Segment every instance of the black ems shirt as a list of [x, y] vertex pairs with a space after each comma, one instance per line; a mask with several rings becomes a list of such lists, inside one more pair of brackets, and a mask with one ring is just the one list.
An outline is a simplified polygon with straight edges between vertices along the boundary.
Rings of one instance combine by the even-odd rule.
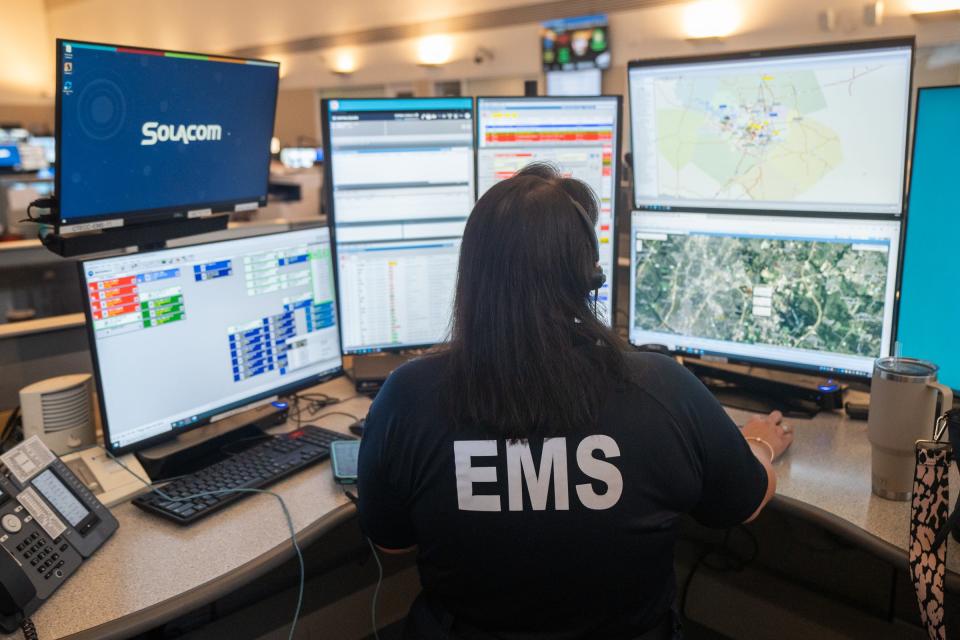
[[433, 612], [501, 638], [632, 638], [660, 623], [676, 597], [672, 558], [680, 514], [688, 513], [705, 525], [724, 528], [743, 522], [759, 507], [767, 488], [766, 472], [720, 404], [693, 375], [670, 358], [656, 354], [631, 353], [626, 355], [633, 382], [610, 390], [596, 427], [562, 437], [511, 443], [477, 428], [455, 428], [441, 409], [438, 388], [443, 369], [442, 355], [410, 362], [392, 373], [370, 409], [359, 455], [360, 525], [373, 542], [385, 548], [403, 549], [416, 545], [423, 593], [414, 609], [428, 601]]

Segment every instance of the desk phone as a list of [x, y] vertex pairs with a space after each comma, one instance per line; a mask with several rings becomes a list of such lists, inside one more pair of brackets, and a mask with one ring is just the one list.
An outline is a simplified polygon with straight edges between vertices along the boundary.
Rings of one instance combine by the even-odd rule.
[[0, 553], [0, 629], [7, 633], [13, 632], [55, 592], [118, 528], [118, 523], [111, 513], [41, 441], [34, 436], [0, 456], [0, 547], [6, 553]]

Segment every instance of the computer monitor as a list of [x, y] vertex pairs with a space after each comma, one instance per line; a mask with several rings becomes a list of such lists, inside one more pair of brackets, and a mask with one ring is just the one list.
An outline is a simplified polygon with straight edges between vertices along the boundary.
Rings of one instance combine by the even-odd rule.
[[531, 97], [503, 98], [478, 98], [477, 114], [478, 137], [478, 194], [482, 196], [494, 184], [513, 175], [530, 162], [548, 162], [557, 166], [563, 174], [583, 181], [591, 187], [600, 201], [600, 214], [596, 228], [600, 249], [600, 262], [608, 280], [599, 293], [598, 310], [611, 326], [613, 321], [616, 263], [616, 238], [615, 219], [619, 178], [621, 98], [617, 96], [569, 98]]
[[313, 147], [287, 147], [280, 150], [280, 161], [286, 168], [291, 169], [312, 168], [316, 162], [322, 162], [322, 152], [318, 153], [317, 148]]
[[960, 331], [960, 297], [956, 293], [960, 278], [960, 265], [956, 258], [960, 231], [960, 187], [956, 179], [956, 154], [960, 144], [960, 86], [921, 88], [918, 92], [912, 167], [905, 237], [896, 339], [904, 356], [926, 359], [938, 365], [940, 382], [960, 391], [960, 348], [956, 345]]
[[35, 136], [30, 139], [30, 144], [42, 148], [44, 153], [44, 156], [48, 164], [53, 165], [56, 160], [56, 139], [52, 136]]
[[160, 220], [201, 217], [219, 212], [248, 210], [266, 205], [270, 157], [280, 65], [274, 62], [58, 40], [56, 110], [57, 156], [56, 191], [61, 226], [109, 219], [111, 226], [151, 223]]
[[321, 382], [342, 372], [329, 231], [322, 227], [86, 261], [79, 263], [86, 294], [86, 315], [106, 445], [114, 454], [134, 450], [207, 423], [233, 409]]
[[354, 354], [428, 346], [443, 341], [448, 333], [462, 233], [475, 200], [473, 98], [405, 98], [401, 99], [335, 99], [322, 101], [328, 212], [334, 232], [337, 276], [344, 352]]
[[781, 49], [698, 57], [633, 61], [628, 66], [635, 208], [654, 210], [685, 209], [712, 210], [734, 209], [901, 215], [903, 210], [908, 126], [911, 93], [913, 38], [813, 47]]
[[599, 96], [602, 92], [602, 69], [587, 69], [574, 71], [545, 71], [546, 96], [567, 96], [577, 97], [588, 96]]
[[0, 143], [0, 170], [14, 171], [20, 164], [20, 157], [19, 148], [16, 143]]
[[634, 345], [659, 344], [684, 355], [856, 378], [870, 377], [875, 358], [890, 354], [900, 239], [900, 220], [887, 217], [879, 219], [742, 214], [637, 211], [632, 214], [629, 339]]

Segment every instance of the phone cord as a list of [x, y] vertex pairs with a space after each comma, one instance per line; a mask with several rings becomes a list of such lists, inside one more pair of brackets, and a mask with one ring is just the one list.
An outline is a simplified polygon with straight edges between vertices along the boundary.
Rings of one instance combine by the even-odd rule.
[[21, 624], [21, 630], [25, 640], [40, 640], [34, 623], [31, 618], [27, 617]]

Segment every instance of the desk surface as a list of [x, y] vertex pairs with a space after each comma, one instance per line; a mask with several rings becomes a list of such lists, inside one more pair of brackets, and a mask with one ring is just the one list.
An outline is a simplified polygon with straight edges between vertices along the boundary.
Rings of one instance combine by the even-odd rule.
[[[259, 495], [248, 498], [186, 529], [149, 515], [126, 503], [113, 510], [121, 525], [114, 537], [33, 616], [41, 638], [115, 638], [151, 628], [246, 584], [293, 556], [286, 525], [274, 497]], [[823, 414], [812, 420], [792, 420], [797, 433], [791, 450], [775, 465], [779, 476], [777, 506], [817, 521], [827, 528], [854, 539], [888, 560], [905, 567], [910, 503], [882, 500], [870, 492], [870, 453], [865, 422], [849, 420], [839, 414]], [[307, 544], [353, 514], [353, 507], [333, 482], [326, 462], [274, 485], [289, 506], [301, 544]], [[344, 398], [354, 395], [348, 379], [337, 379], [319, 388], [327, 394]], [[346, 432], [350, 418], [334, 415], [305, 421]], [[370, 401], [364, 398], [354, 398], [332, 409], [363, 416]], [[951, 539], [950, 571], [960, 573], [960, 550]], [[729, 410], [734, 419], [742, 423], [751, 415], [745, 411]]]
[[[906, 567], [906, 551], [908, 547], [910, 502], [896, 502], [877, 497], [871, 491], [871, 455], [867, 432], [867, 422], [849, 419], [843, 413], [822, 413], [811, 420], [792, 419], [788, 420], [795, 428], [795, 439], [790, 449], [774, 465], [778, 475], [777, 493], [773, 505], [813, 520], [828, 529], [852, 539], [876, 554], [899, 566]], [[948, 553], [948, 569], [955, 574], [960, 574], [960, 545], [950, 537]], [[753, 414], [729, 408], [728, 413], [741, 425]], [[959, 487], [955, 464], [950, 469], [951, 487]]]

